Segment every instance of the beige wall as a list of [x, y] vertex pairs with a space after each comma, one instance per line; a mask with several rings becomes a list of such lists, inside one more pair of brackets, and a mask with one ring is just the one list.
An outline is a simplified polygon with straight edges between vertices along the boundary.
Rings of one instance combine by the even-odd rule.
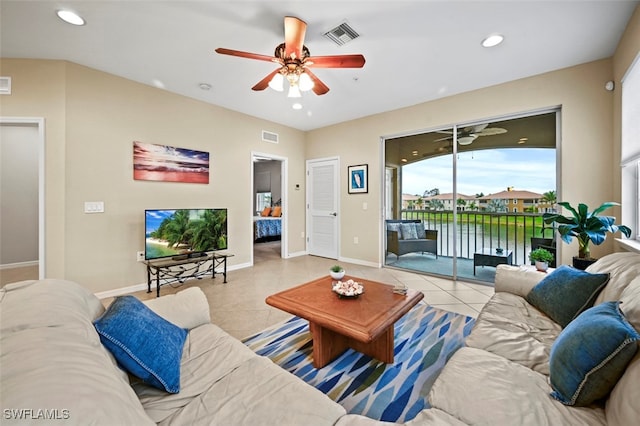
[[[613, 95], [604, 89], [604, 84], [613, 77], [612, 60], [603, 60], [454, 96], [309, 132], [307, 136], [307, 158], [313, 158], [339, 154], [342, 162], [341, 173], [345, 183], [347, 165], [369, 163], [369, 195], [347, 195], [346, 184], [341, 187], [341, 257], [357, 258], [367, 262], [381, 263], [381, 215], [382, 207], [381, 190], [382, 176], [380, 136], [445, 126], [454, 123], [487, 119], [516, 113], [560, 106], [562, 118], [561, 174], [559, 181], [559, 199], [563, 201], [582, 202], [592, 205], [603, 201], [618, 200], [620, 194], [613, 191], [613, 122], [612, 117]], [[563, 249], [563, 261], [568, 263], [577, 250], [577, 246]], [[604, 251], [611, 251], [611, 241], [604, 246], [593, 248], [593, 252], [597, 257]], [[361, 201], [368, 202], [368, 210], [362, 210]], [[353, 236], [359, 236], [359, 245], [353, 243]], [[584, 164], [595, 165], [585, 170]]]
[[[0, 67], [1, 75], [12, 76], [12, 95], [2, 98], [0, 115], [42, 117], [46, 118], [46, 239], [47, 277], [65, 278], [82, 283], [95, 292], [135, 285], [147, 281], [144, 266], [135, 261], [135, 252], [144, 249], [144, 208], [225, 207], [229, 209], [229, 251], [235, 254], [229, 265], [246, 265], [252, 260], [252, 232], [251, 151], [260, 151], [289, 159], [289, 182], [301, 182], [304, 178], [304, 133], [285, 127], [67, 62], [11, 60], [3, 59]], [[136, 181], [132, 177], [132, 144], [136, 140], [210, 152], [210, 181], [209, 185]], [[304, 251], [304, 241], [299, 235], [304, 229], [304, 196], [289, 188], [289, 235], [298, 236], [289, 240], [289, 250], [293, 253]], [[105, 201], [105, 214], [83, 214], [84, 201]], [[277, 132], [281, 136], [279, 145], [261, 142], [261, 129]]]
[[[620, 91], [606, 92], [603, 87], [608, 79], [618, 82], [640, 49], [640, 13], [637, 9], [613, 58], [540, 75], [304, 133], [63, 61], [1, 59], [0, 75], [12, 77], [13, 95], [0, 97], [0, 116], [42, 117], [46, 118], [46, 238], [47, 276], [77, 280], [97, 292], [138, 284], [145, 281], [144, 267], [134, 260], [135, 252], [143, 248], [143, 209], [157, 207], [229, 207], [230, 250], [236, 254], [230, 263], [241, 266], [250, 262], [252, 198], [250, 190], [251, 150], [289, 158], [288, 193], [289, 253], [304, 252], [304, 239], [299, 236], [305, 229], [305, 192], [292, 190], [295, 183], [305, 183], [305, 160], [339, 155], [341, 166], [340, 258], [375, 264], [381, 264], [382, 170], [380, 137], [558, 106], [562, 109], [562, 138], [559, 187], [559, 199], [574, 203], [580, 201], [592, 205], [605, 201], [619, 201]], [[210, 151], [212, 159], [210, 185], [146, 182], [132, 180], [132, 140]], [[347, 165], [369, 164], [369, 194], [348, 194], [346, 184]], [[82, 212], [84, 201], [105, 201], [105, 214], [87, 215]], [[260, 143], [261, 129], [280, 133], [280, 145]], [[604, 245], [591, 249], [595, 257], [614, 250], [610, 238]], [[562, 260], [567, 263], [578, 248], [563, 246]]]

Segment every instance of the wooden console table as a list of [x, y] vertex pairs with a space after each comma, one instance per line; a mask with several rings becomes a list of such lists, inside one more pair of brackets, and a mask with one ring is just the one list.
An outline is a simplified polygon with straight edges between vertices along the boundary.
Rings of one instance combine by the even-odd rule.
[[[147, 274], [148, 294], [152, 291], [151, 286], [154, 279], [156, 284], [157, 297], [160, 297], [160, 286], [177, 282], [182, 283], [190, 279], [200, 279], [210, 273], [213, 279], [220, 272], [223, 276], [223, 283], [227, 283], [227, 258], [233, 256], [233, 254], [223, 253], [213, 253], [198, 257], [171, 258], [152, 261], [145, 261], [147, 269]], [[217, 271], [218, 267], [222, 267], [222, 272]]]

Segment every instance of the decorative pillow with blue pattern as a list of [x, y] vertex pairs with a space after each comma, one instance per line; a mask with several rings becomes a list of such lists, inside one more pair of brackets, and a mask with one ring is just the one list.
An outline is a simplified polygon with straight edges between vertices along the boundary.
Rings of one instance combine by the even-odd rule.
[[550, 372], [549, 380], [553, 389], [551, 396], [566, 405], [587, 406], [607, 396], [614, 387], [637, 352], [640, 335], [626, 319], [619, 308], [619, 302], [612, 301], [602, 303], [583, 312], [563, 330], [552, 345], [549, 362]]
[[187, 334], [187, 330], [179, 327], [162, 318], [133, 296], [122, 296], [115, 299], [104, 314], [93, 323], [99, 335], [101, 342], [114, 356], [122, 368], [150, 385], [170, 393], [178, 393], [180, 389], [180, 366], [183, 349]]
[[543, 312], [564, 328], [582, 312], [591, 307], [600, 292], [609, 281], [609, 273], [593, 274], [566, 265], [562, 265], [541, 280], [529, 293], [525, 298], [529, 303]]

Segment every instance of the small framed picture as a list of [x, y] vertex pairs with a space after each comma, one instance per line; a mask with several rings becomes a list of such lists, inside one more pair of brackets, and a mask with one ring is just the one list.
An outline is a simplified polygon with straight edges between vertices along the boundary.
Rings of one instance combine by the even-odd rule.
[[360, 165], [348, 166], [348, 193], [352, 194], [363, 193], [368, 193], [368, 165], [366, 164]]

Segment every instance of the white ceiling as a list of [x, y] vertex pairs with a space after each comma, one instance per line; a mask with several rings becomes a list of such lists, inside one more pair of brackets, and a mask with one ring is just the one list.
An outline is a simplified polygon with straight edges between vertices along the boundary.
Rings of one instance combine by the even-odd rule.
[[[412, 1], [156, 1], [142, 0], [80, 1], [66, 0], [26, 1], [0, 0], [0, 56], [8, 58], [63, 59], [150, 85], [162, 84], [166, 90], [303, 130], [309, 130], [472, 90], [612, 56], [623, 31], [639, 1], [591, 0], [529, 1], [432, 0]], [[268, 55], [283, 41], [283, 19], [285, 15], [295, 16], [307, 22], [306, 45], [314, 56], [360, 53], [367, 59], [363, 69], [314, 69], [314, 73], [330, 87], [330, 92], [322, 97], [306, 92], [301, 100], [302, 110], [295, 111], [285, 92], [253, 92], [250, 88], [275, 68], [275, 64], [215, 54], [213, 49], [221, 47]], [[339, 48], [322, 34], [346, 20], [361, 36]], [[86, 19], [86, 26], [76, 27], [63, 23], [54, 13], [59, 8], [71, 8]], [[492, 49], [481, 48], [480, 41], [492, 32], [505, 35], [505, 42]], [[211, 90], [205, 92], [198, 87], [201, 82], [211, 84]]]

